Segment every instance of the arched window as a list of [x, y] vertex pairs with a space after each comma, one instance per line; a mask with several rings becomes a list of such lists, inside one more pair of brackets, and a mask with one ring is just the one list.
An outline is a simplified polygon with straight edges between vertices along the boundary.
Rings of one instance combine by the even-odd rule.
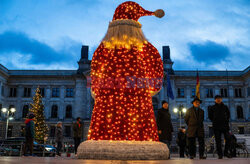
[[51, 111], [51, 118], [57, 118], [58, 116], [58, 106], [57, 105], [53, 105]]
[[22, 118], [26, 118], [29, 111], [29, 106], [28, 105], [24, 105], [23, 107], [22, 114]]
[[72, 106], [71, 105], [67, 105], [66, 107], [66, 111], [65, 116], [67, 118], [72, 118]]
[[157, 117], [158, 111], [158, 99], [156, 97], [152, 97], [153, 109], [154, 109], [155, 117]]
[[241, 106], [237, 106], [237, 118], [239, 119], [243, 119], [244, 118], [243, 113], [243, 108]]
[[90, 100], [90, 108], [88, 108], [87, 114], [87, 118], [90, 119], [92, 115], [92, 112], [94, 108], [95, 101], [92, 97], [91, 95]]

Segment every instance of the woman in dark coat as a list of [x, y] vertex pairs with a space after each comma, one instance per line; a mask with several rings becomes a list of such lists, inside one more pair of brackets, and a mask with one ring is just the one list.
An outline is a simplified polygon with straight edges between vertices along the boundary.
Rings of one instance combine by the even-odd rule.
[[204, 157], [204, 151], [205, 147], [204, 142], [204, 127], [203, 123], [204, 119], [204, 112], [200, 107], [200, 105], [202, 101], [198, 98], [196, 97], [192, 102], [193, 106], [187, 110], [187, 112], [185, 116], [185, 121], [188, 127], [187, 131], [187, 135], [189, 143], [189, 149], [190, 159], [192, 159], [195, 157], [196, 151], [196, 138], [198, 138], [199, 146], [199, 153], [200, 159], [206, 159], [206, 157]]
[[62, 122], [58, 122], [56, 128], [56, 133], [55, 131], [56, 136], [57, 150], [57, 155], [60, 156], [61, 156], [60, 152], [62, 148], [63, 134], [62, 126]]
[[162, 101], [162, 107], [163, 108], [159, 109], [157, 117], [157, 123], [159, 136], [159, 140], [164, 143], [167, 144], [168, 148], [170, 149], [172, 138], [173, 127], [172, 124], [171, 119], [171, 115], [169, 111], [168, 104], [166, 101]]

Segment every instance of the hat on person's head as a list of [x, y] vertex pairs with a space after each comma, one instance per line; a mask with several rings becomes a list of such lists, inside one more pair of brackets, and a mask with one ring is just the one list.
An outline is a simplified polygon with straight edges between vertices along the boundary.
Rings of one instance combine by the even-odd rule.
[[163, 100], [162, 103], [162, 105], [169, 102], [166, 102], [168, 101]]
[[32, 113], [29, 113], [28, 118], [30, 119], [32, 119], [36, 116]]
[[214, 99], [221, 98], [223, 97], [220, 95], [216, 95], [214, 98]]
[[191, 103], [193, 104], [193, 102], [198, 101], [199, 101], [201, 105], [202, 101], [203, 100], [201, 100], [197, 97], [195, 97]]
[[57, 127], [58, 126], [63, 123], [60, 121], [58, 121], [57, 123]]
[[57, 124], [62, 124], [62, 122], [60, 121], [58, 121]]

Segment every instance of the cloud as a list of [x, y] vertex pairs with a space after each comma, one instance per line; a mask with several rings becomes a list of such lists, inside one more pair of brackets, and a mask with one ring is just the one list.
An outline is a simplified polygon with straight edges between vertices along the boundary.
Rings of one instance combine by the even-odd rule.
[[50, 68], [65, 69], [65, 68], [70, 69], [77, 69], [77, 62], [80, 58], [81, 50], [82, 43], [73, 40], [68, 37], [61, 38], [56, 47], [52, 47], [47, 44], [34, 39], [23, 33], [14, 31], [8, 31], [0, 34], [0, 60], [3, 65], [10, 69], [46, 69]]
[[0, 35], [0, 53], [7, 52], [17, 52], [23, 54], [27, 54], [31, 55], [29, 61], [29, 63], [36, 63], [38, 64], [45, 63], [49, 64], [57, 62], [66, 61], [71, 59], [70, 56], [56, 51], [52, 48], [46, 44], [38, 41], [34, 39], [28, 37], [26, 34], [17, 32], [9, 31], [6, 32], [1, 34]]
[[216, 43], [212, 41], [205, 41], [207, 42], [199, 43], [189, 43], [189, 48], [194, 59], [199, 62], [204, 62], [207, 64], [212, 64], [219, 63], [229, 57], [230, 53], [229, 48], [226, 46]]
[[[250, 33], [249, 26], [250, 28], [250, 4], [249, 0], [243, 0], [239, 1], [231, 0], [206, 0], [202, 1], [198, 0], [167, 0], [143, 0], [145, 1], [135, 0], [144, 8], [152, 11], [161, 8], [165, 11], [166, 16], [161, 19], [154, 17], [143, 17], [138, 20], [142, 25], [142, 29], [146, 37], [161, 53], [162, 46], [169, 45], [171, 49], [171, 55], [175, 69], [193, 69], [193, 67], [200, 69], [225, 69], [222, 67], [237, 69], [245, 68], [249, 65]], [[34, 40], [45, 45], [46, 52], [54, 53], [53, 60], [48, 61], [51, 66], [57, 63], [61, 63], [62, 67], [70, 64], [73, 68], [77, 68], [77, 62], [80, 56], [80, 50], [82, 44], [90, 46], [90, 52], [89, 59], [91, 59], [92, 54], [104, 36], [107, 30], [109, 21], [111, 21], [116, 7], [125, 0], [109, 1], [111, 0], [98, 0], [94, 1], [88, 0], [81, 1], [75, 0], [55, 1], [47, 0], [39, 1], [25, 0], [25, 2], [16, 0], [14, 1], [8, 1], [4, 0], [0, 6], [0, 35], [6, 31], [19, 31], [24, 33], [27, 39]], [[194, 52], [202, 51], [202, 54], [206, 53], [205, 47], [210, 46], [207, 41], [215, 43], [211, 45], [220, 49], [225, 55], [214, 56], [213, 57], [200, 55]], [[35, 60], [34, 51], [23, 52], [19, 50], [19, 52], [27, 58], [29, 63], [40, 62]], [[233, 51], [237, 49], [239, 44], [243, 46], [244, 52]], [[216, 59], [219, 58], [214, 65], [212, 59]], [[193, 43], [194, 53], [190, 50]], [[187, 64], [185, 65], [186, 61], [191, 62], [193, 65]], [[229, 55], [225, 54], [227, 47]], [[66, 60], [60, 59], [59, 55]], [[47, 55], [46, 58], [52, 57]], [[16, 52], [16, 48], [12, 47]]]

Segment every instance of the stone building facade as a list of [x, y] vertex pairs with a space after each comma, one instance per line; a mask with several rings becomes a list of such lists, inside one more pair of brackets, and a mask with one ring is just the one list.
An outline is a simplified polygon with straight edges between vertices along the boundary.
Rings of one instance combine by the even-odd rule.
[[[94, 101], [91, 95], [89, 83], [90, 66], [91, 62], [88, 58], [88, 46], [82, 46], [81, 53], [81, 57], [78, 62], [79, 68], [76, 70], [9, 70], [0, 64], [0, 108], [8, 108], [15, 107], [16, 111], [13, 115], [14, 119], [9, 122], [8, 131], [8, 137], [18, 137], [22, 136], [21, 130], [24, 126], [24, 121], [37, 87], [40, 86], [45, 110], [46, 123], [49, 125], [49, 140], [53, 142], [56, 122], [63, 121], [65, 140], [67, 142], [72, 142], [72, 124], [77, 117], [81, 117], [84, 123], [84, 140], [86, 136], [91, 117], [92, 110], [94, 105]], [[225, 104], [229, 106], [231, 114], [231, 124], [232, 132], [237, 134], [239, 133], [250, 134], [250, 126], [249, 122], [250, 116], [250, 66], [244, 70], [240, 71], [199, 71], [201, 99], [204, 101], [201, 106], [205, 113], [205, 133], [207, 137], [212, 135], [211, 123], [208, 119], [207, 110], [209, 106], [214, 104], [214, 96], [218, 94], [222, 95]], [[155, 113], [157, 113], [157, 109], [161, 107], [161, 100], [168, 100], [170, 104], [170, 109], [174, 126], [175, 136], [180, 126], [185, 126], [184, 121], [177, 115], [173, 112], [173, 108], [187, 107], [191, 107], [191, 101], [195, 94], [196, 76], [198, 71], [188, 71], [172, 70], [173, 63], [170, 57], [170, 50], [168, 46], [163, 46], [164, 80], [163, 87], [159, 93], [152, 98]], [[6, 128], [6, 119], [4, 113], [1, 112], [0, 119], [0, 139], [4, 139]], [[167, 85], [166, 74], [169, 74], [171, 83], [175, 98], [174, 100], [169, 99], [167, 95]]]

